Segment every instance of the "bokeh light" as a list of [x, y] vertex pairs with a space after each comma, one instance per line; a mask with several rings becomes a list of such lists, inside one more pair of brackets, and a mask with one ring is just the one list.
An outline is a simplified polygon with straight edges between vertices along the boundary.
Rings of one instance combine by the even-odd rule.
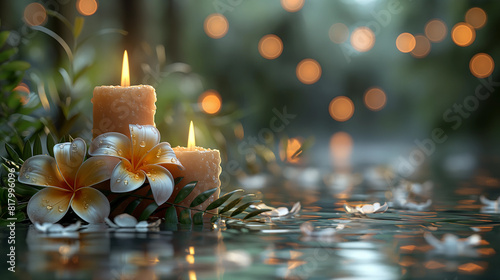
[[476, 7], [475, 7], [468, 10], [465, 16], [465, 21], [473, 27], [477, 29], [481, 28], [485, 25], [487, 20], [487, 16], [484, 10], [480, 8]]
[[292, 163], [296, 163], [300, 162], [301, 158], [302, 157], [298, 156], [293, 157], [294, 154], [300, 149], [302, 145], [302, 141], [300, 139], [296, 138], [291, 138], [287, 140], [286, 154], [283, 146], [280, 142], [280, 157], [282, 161]]
[[302, 8], [304, 4], [305, 0], [281, 0], [281, 5], [286, 11], [291, 12], [296, 12], [302, 9]]
[[331, 101], [329, 105], [329, 112], [332, 118], [337, 121], [342, 122], [349, 120], [352, 116], [354, 112], [354, 105], [351, 99], [347, 97], [343, 96], [338, 96]]
[[475, 38], [475, 30], [470, 24], [461, 22], [455, 25], [452, 30], [452, 38], [453, 42], [459, 46], [465, 47], [468, 46], [474, 42]]
[[312, 84], [318, 81], [321, 76], [322, 71], [320, 65], [316, 60], [312, 59], [304, 59], [297, 65], [296, 72], [297, 77], [302, 83], [307, 84]]
[[46, 10], [44, 6], [39, 3], [32, 3], [28, 5], [27, 5], [24, 11], [24, 20], [28, 25], [32, 26], [36, 26], [44, 24], [46, 22], [47, 16]]
[[267, 59], [274, 59], [280, 56], [283, 50], [283, 44], [281, 39], [277, 36], [273, 34], [269, 34], [261, 38], [258, 45], [258, 49], [261, 56]]
[[217, 91], [213, 90], [207, 90], [199, 97], [198, 102], [199, 105], [201, 110], [208, 114], [215, 114], [219, 112], [221, 108], [222, 101], [220, 95]]
[[382, 109], [385, 106], [386, 102], [386, 95], [385, 93], [382, 89], [374, 87], [367, 90], [364, 96], [364, 102], [367, 108], [373, 111], [378, 111]]
[[350, 40], [352, 47], [356, 50], [360, 52], [364, 52], [368, 51], [373, 48], [373, 47], [375, 43], [375, 36], [373, 32], [370, 28], [366, 27], [358, 27], [352, 32]]
[[228, 22], [225, 16], [221, 14], [215, 13], [210, 15], [205, 19], [204, 26], [205, 33], [210, 37], [216, 39], [218, 39], [223, 37], [227, 34], [229, 26]]
[[96, 0], [78, 0], [76, 4], [77, 9], [79, 13], [85, 16], [89, 16], [94, 14], [97, 10], [98, 6], [98, 2], [97, 4]]
[[485, 78], [491, 75], [494, 69], [494, 61], [491, 56], [485, 53], [479, 53], [475, 55], [474, 55], [470, 61], [469, 65], [471, 73], [475, 76], [479, 78]]
[[339, 131], [332, 135], [330, 139], [330, 148], [331, 156], [336, 167], [340, 167], [344, 166], [349, 165], [349, 161], [352, 153], [353, 142], [352, 138], [348, 132]]
[[404, 53], [408, 53], [412, 51], [415, 47], [416, 43], [415, 37], [412, 34], [408, 33], [402, 33], [397, 37], [396, 42], [396, 46], [398, 50]]
[[418, 58], [422, 58], [426, 57], [429, 53], [431, 49], [431, 45], [429, 39], [426, 37], [422, 35], [419, 35], [415, 36], [416, 43], [415, 47], [412, 51], [411, 53], [414, 57]]
[[13, 89], [13, 91], [18, 93], [18, 97], [20, 101], [23, 105], [26, 105], [28, 103], [30, 94], [30, 90], [28, 86], [24, 83], [21, 83]]
[[425, 34], [430, 41], [433, 42], [439, 42], [443, 41], [446, 36], [447, 32], [447, 27], [445, 23], [441, 20], [437, 19], [435, 19], [428, 22], [425, 27]]
[[345, 24], [341, 23], [335, 23], [330, 27], [329, 32], [329, 37], [332, 42], [339, 44], [343, 43], [348, 39], [349, 35], [349, 30], [347, 26]]

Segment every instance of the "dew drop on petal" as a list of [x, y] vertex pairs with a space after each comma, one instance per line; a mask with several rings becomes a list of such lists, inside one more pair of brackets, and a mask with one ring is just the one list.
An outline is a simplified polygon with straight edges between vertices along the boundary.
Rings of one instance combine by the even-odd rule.
[[140, 177], [138, 173], [137, 172], [134, 176], [134, 177], [137, 181]]
[[120, 183], [121, 181], [121, 179], [116, 179], [116, 183]]
[[58, 212], [63, 213], [64, 211], [64, 209], [60, 206], [58, 206]]
[[46, 209], [50, 211], [51, 210], [53, 209], [53, 206], [49, 205], [48, 206], [47, 204]]
[[140, 147], [144, 148], [146, 145], [145, 141], [141, 141], [140, 143]]
[[128, 185], [128, 180], [124, 180], [123, 184], [124, 182], [124, 185]]
[[26, 179], [29, 179], [30, 177], [27, 173], [25, 176]]
[[145, 174], [149, 177], [152, 175], [150, 174], [152, 173], [148, 172]]
[[88, 209], [89, 208], [89, 204], [88, 203], [84, 203], [84, 209]]
[[152, 177], [151, 180], [154, 181], [155, 181], [155, 177]]
[[178, 160], [175, 158], [171, 158], [171, 162], [174, 163]]
[[117, 152], [119, 156], [122, 156], [123, 154], [123, 152], [120, 148]]

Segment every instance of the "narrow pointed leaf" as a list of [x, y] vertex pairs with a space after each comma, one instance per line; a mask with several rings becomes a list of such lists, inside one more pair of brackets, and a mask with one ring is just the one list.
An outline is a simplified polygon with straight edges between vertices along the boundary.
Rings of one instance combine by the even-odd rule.
[[172, 224], [176, 224], [178, 223], [178, 219], [176, 209], [174, 206], [170, 206], [172, 207], [167, 208], [165, 215], [165, 222], [168, 223]]
[[194, 207], [199, 205], [206, 201], [206, 200], [218, 190], [218, 188], [214, 188], [203, 192], [196, 197], [195, 198], [190, 205], [190, 207]]
[[196, 186], [197, 182], [195, 181], [187, 184], [179, 191], [174, 201], [175, 204], [182, 202], [192, 191]]
[[142, 201], [142, 199], [138, 199], [133, 201], [126, 207], [126, 208], [124, 212], [130, 214], [132, 214], [137, 207]]
[[203, 223], [203, 212], [199, 212], [193, 215], [193, 224], [198, 225], [202, 225]]
[[36, 134], [33, 146], [33, 155], [41, 155], [43, 152], [40, 136]]
[[191, 217], [191, 213], [190, 209], [185, 209], [181, 211], [179, 215], [179, 222], [182, 224], [191, 224], [192, 222]]
[[243, 219], [245, 220], [260, 214], [264, 212], [273, 211], [270, 209], [261, 209], [253, 211], [246, 215]]
[[49, 133], [47, 136], [47, 140], [46, 144], [47, 150], [50, 156], [54, 157], [53, 149], [56, 143], [55, 144], [55, 140], [52, 135], [52, 134]]
[[178, 178], [174, 178], [174, 186], [178, 184], [183, 178], [184, 177], [176, 177]]
[[139, 221], [147, 220], [150, 216], [158, 207], [158, 205], [154, 202], [153, 202], [150, 204], [144, 209], [139, 218]]
[[238, 190], [235, 190], [225, 194], [221, 197], [213, 202], [209, 205], [207, 206], [206, 210], [211, 210], [216, 208], [220, 206], [224, 203], [234, 194], [238, 192], [242, 192], [244, 190], [240, 189], [236, 189]]
[[254, 200], [256, 201], [251, 201], [244, 204], [240, 206], [235, 210], [232, 212], [230, 216], [233, 217], [241, 213], [246, 210], [249, 206], [255, 203], [260, 202], [259, 200]]
[[217, 215], [215, 215], [211, 217], [210, 221], [211, 223], [215, 223], [219, 218], [219, 216]]
[[20, 158], [18, 154], [9, 144], [5, 143], [5, 148], [10, 157], [10, 159], [16, 163], [18, 163], [20, 162]]
[[[110, 202], [110, 208], [113, 209], [114, 209], [120, 205], [126, 200], [129, 198], [126, 194], [122, 194], [117, 197]], [[107, 195], [112, 192], [100, 191], [102, 192], [106, 195]]]
[[224, 213], [230, 210], [243, 200], [244, 198], [252, 196], [256, 196], [253, 194], [246, 194], [248, 195], [241, 196], [241, 197], [234, 200], [228, 203], [223, 209], [219, 211], [219, 215], [220, 214]]
[[7, 71], [24, 71], [30, 68], [30, 64], [28, 62], [22, 61], [11, 61], [7, 63], [0, 66], [1, 69]]
[[81, 33], [82, 30], [84, 25], [84, 21], [85, 21], [83, 17], [79, 16], [78, 15], [75, 19], [74, 23], [73, 32], [73, 36], [76, 38], [78, 38]]
[[48, 35], [56, 40], [62, 47], [66, 53], [68, 57], [72, 62], [73, 58], [73, 54], [70, 47], [69, 46], [60, 36], [51, 30], [42, 26], [32, 26], [31, 28], [35, 30], [40, 31]]
[[23, 160], [27, 160], [29, 158], [33, 155], [32, 150], [31, 144], [30, 140], [27, 140], [25, 143], [23, 150], [23, 154], [22, 156]]

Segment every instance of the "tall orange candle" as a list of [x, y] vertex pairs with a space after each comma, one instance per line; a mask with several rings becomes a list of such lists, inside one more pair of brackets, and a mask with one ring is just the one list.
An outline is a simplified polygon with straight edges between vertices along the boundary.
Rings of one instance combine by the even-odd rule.
[[156, 93], [154, 87], [147, 85], [130, 86], [130, 78], [127, 52], [125, 50], [123, 60], [121, 86], [99, 86], [94, 89], [92, 101], [93, 105], [93, 138], [103, 133], [110, 132], [118, 132], [129, 136], [129, 124], [154, 125], [154, 117], [156, 110], [155, 101], [156, 103]]
[[[187, 184], [193, 181], [198, 181], [197, 185], [187, 198], [180, 204], [188, 208], [195, 197], [203, 192], [213, 188], [220, 187], [219, 175], [221, 174], [221, 161], [220, 152], [215, 149], [210, 149], [199, 147], [195, 145], [194, 127], [191, 121], [189, 132], [187, 147], [174, 147], [173, 149], [177, 158], [185, 168], [182, 170], [175, 169], [171, 171], [174, 178], [183, 177], [180, 183], [175, 186], [173, 193], [169, 200], [169, 202], [173, 203], [174, 199], [179, 191]], [[195, 209], [204, 210], [212, 202], [218, 198], [220, 193], [220, 188], [207, 200], [203, 203], [195, 207]], [[185, 209], [179, 207], [178, 211]], [[192, 214], [197, 213], [194, 210]]]

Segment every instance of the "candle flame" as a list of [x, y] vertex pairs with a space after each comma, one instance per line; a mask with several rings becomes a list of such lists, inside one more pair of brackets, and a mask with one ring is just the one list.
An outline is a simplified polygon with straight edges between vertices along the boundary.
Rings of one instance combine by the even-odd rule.
[[190, 149], [194, 148], [195, 146], [195, 139], [194, 128], [193, 121], [191, 121], [190, 124], [188, 138], [188, 143], [187, 147]]
[[130, 76], [129, 69], [128, 54], [126, 50], [124, 52], [123, 58], [122, 71], [121, 82], [121, 86], [126, 87], [126, 86], [130, 86]]

